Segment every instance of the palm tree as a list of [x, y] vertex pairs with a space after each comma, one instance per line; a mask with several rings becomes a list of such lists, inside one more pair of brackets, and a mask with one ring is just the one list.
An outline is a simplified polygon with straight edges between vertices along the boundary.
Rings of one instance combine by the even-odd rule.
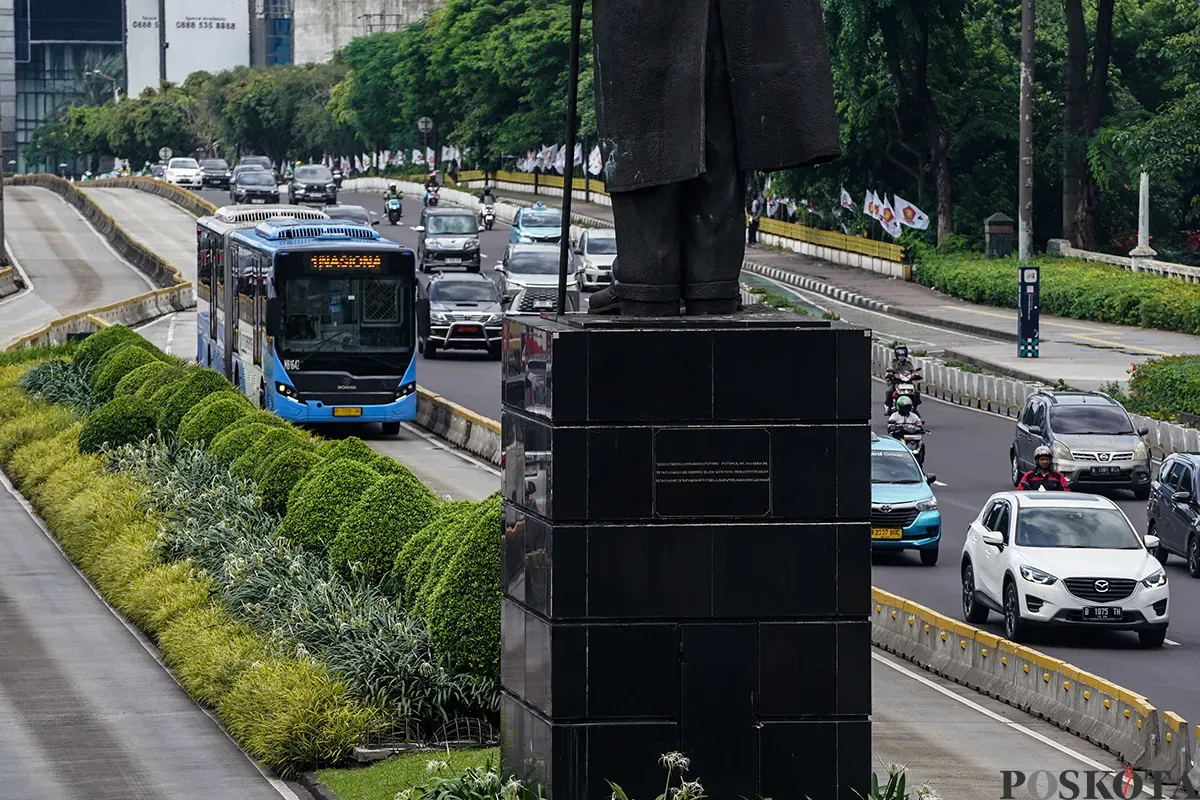
[[102, 57], [90, 52], [85, 58], [83, 64], [75, 70], [75, 95], [66, 105], [86, 105], [97, 106], [102, 105], [114, 97], [114, 90], [122, 85], [124, 74], [123, 56], [120, 52]]

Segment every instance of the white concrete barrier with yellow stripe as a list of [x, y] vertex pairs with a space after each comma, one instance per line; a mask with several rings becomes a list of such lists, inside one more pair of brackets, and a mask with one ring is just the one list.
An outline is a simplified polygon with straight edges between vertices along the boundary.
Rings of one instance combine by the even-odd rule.
[[1173, 712], [1162, 712], [1140, 695], [1038, 651], [1011, 642], [884, 591], [873, 588], [872, 623], [873, 644], [927, 669], [1048, 721], [1111, 752], [1135, 768], [1166, 772], [1175, 783], [1191, 768], [1191, 742], [1187, 722]]

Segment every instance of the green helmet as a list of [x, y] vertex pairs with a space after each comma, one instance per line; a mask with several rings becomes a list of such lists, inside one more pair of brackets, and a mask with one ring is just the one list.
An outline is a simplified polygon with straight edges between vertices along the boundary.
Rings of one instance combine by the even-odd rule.
[[906, 396], [902, 396], [897, 399], [896, 404], [897, 411], [904, 412], [911, 410], [913, 403], [912, 399]]

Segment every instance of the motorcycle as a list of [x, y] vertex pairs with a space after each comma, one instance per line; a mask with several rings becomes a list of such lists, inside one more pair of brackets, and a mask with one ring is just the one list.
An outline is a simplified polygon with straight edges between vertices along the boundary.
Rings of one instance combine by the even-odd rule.
[[923, 425], [910, 424], [908, 425], [889, 425], [889, 434], [906, 445], [919, 464], [923, 467], [925, 458], [925, 447], [923, 439], [927, 432]]
[[428, 207], [438, 206], [439, 190], [436, 186], [427, 190], [424, 197], [424, 205]]
[[390, 198], [386, 200], [385, 208], [390, 225], [396, 225], [402, 216], [402, 204], [400, 198]]
[[342, 171], [335, 167], [332, 171], [333, 179], [336, 187], [340, 190], [342, 186], [342, 184], [344, 177]]
[[916, 384], [923, 379], [920, 372], [911, 368], [903, 368], [895, 370], [887, 370], [886, 379], [891, 387], [887, 397], [886, 410], [890, 415], [895, 409], [896, 399], [901, 396], [907, 396], [912, 399], [914, 411], [918, 408], [921, 402], [920, 393]]
[[484, 208], [481, 215], [483, 224], [488, 231], [492, 230], [495, 220], [495, 209], [494, 204], [487, 204]]

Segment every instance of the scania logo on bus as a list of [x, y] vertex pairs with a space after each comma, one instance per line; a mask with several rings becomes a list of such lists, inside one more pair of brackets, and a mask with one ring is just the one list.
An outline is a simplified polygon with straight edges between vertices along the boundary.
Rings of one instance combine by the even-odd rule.
[[350, 378], [344, 378], [342, 382], [337, 386], [338, 390], [347, 391], [351, 391], [356, 389], [356, 385], [350, 382]]

